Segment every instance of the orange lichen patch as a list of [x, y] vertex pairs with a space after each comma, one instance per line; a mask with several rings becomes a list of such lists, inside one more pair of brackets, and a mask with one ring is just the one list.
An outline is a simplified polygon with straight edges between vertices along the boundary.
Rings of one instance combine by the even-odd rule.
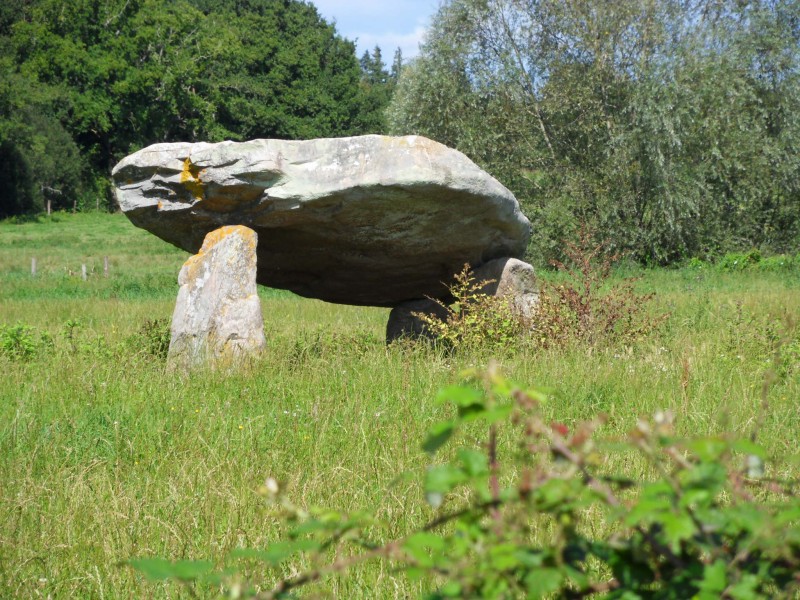
[[192, 163], [188, 156], [183, 163], [183, 169], [180, 178], [181, 183], [186, 187], [196, 200], [201, 200], [203, 197], [203, 183], [200, 178], [201, 169]]
[[195, 280], [199, 274], [197, 271], [204, 262], [203, 255], [210, 251], [213, 247], [225, 238], [233, 234], [238, 234], [246, 245], [248, 250], [255, 254], [257, 243], [257, 234], [251, 229], [242, 225], [233, 225], [231, 226], [223, 226], [209, 233], [205, 236], [203, 244], [197, 254], [190, 257], [184, 264], [183, 271], [184, 269], [188, 280]]
[[163, 202], [162, 201], [158, 201], [157, 204], [157, 208], [158, 210], [162, 210], [163, 206]]
[[206, 252], [215, 245], [228, 236], [235, 233], [239, 234], [246, 244], [254, 250], [256, 246], [256, 233], [251, 229], [242, 225], [231, 225], [221, 227], [209, 233], [205, 236], [203, 244], [198, 254], [201, 254]]

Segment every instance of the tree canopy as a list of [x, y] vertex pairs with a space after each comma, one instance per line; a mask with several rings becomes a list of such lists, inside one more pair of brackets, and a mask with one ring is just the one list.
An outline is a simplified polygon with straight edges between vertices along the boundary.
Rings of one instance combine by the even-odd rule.
[[34, 210], [46, 196], [62, 207], [107, 193], [109, 170], [120, 158], [137, 149], [155, 142], [267, 138], [291, 139], [348, 135], [381, 131], [384, 109], [388, 102], [387, 83], [366, 85], [353, 43], [339, 36], [310, 3], [291, 0], [28, 0], [7, 0], [0, 11], [0, 174], [7, 174], [0, 184], [0, 216]]
[[621, 249], [632, 251], [642, 260], [662, 263], [742, 247], [760, 247], [776, 251], [796, 250], [800, 239], [800, 159], [796, 150], [800, 137], [800, 4], [794, 0], [622, 0], [611, 2], [585, 2], [581, 0], [449, 0], [442, 3], [418, 59], [404, 69], [388, 116], [393, 133], [419, 133], [459, 148], [498, 177], [517, 194], [535, 225], [531, 254], [541, 260], [558, 257], [562, 239], [584, 222]]

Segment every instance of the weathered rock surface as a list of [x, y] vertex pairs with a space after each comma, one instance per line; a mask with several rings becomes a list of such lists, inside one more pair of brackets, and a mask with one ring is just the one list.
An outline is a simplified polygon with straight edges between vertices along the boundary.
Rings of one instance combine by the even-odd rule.
[[513, 258], [499, 258], [491, 261], [473, 270], [472, 275], [478, 283], [485, 281], [489, 282], [480, 289], [485, 294], [509, 298], [511, 306], [517, 314], [527, 320], [533, 318], [539, 303], [539, 290], [533, 266], [523, 261]]
[[510, 192], [461, 153], [422, 137], [365, 136], [361, 137], [299, 141], [259, 140], [244, 142], [155, 144], [123, 159], [113, 170], [118, 202], [133, 223], [190, 252], [197, 252], [206, 234], [224, 225], [243, 224], [259, 234], [257, 283], [328, 301], [360, 305], [393, 306], [410, 299], [447, 296], [445, 283], [466, 264], [479, 265], [498, 257], [522, 255], [529, 239], [530, 225]]
[[183, 266], [179, 275], [180, 288], [172, 321], [168, 363], [173, 367], [186, 368], [206, 364], [214, 366], [234, 366], [244, 358], [258, 353], [266, 347], [260, 302], [256, 286], [256, 258], [257, 234], [244, 226], [225, 226], [208, 234], [198, 254], [189, 258]]

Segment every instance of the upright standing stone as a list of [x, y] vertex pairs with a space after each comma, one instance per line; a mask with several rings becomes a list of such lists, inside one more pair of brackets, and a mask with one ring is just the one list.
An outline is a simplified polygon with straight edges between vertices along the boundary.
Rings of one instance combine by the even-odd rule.
[[257, 236], [252, 229], [238, 225], [222, 227], [206, 235], [200, 252], [186, 261], [179, 274], [180, 288], [172, 321], [168, 364], [173, 367], [187, 368], [202, 365], [232, 367], [246, 357], [260, 352], [266, 346], [261, 309], [256, 286], [256, 258]]
[[513, 258], [500, 258], [488, 262], [473, 270], [472, 275], [477, 282], [489, 281], [481, 290], [485, 294], [509, 298], [512, 309], [522, 318], [529, 322], [535, 315], [539, 302], [539, 290], [533, 266], [523, 261]]

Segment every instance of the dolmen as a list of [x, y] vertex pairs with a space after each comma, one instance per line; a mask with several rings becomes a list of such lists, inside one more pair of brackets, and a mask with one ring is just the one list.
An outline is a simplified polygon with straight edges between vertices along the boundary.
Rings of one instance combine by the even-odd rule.
[[[253, 281], [261, 285], [290, 290], [302, 296], [343, 304], [391, 307], [395, 316], [427, 299], [448, 299], [448, 286], [466, 263], [476, 269], [490, 265], [491, 274], [502, 275], [509, 260], [523, 257], [532, 228], [512, 193], [460, 152], [421, 136], [367, 136], [299, 141], [269, 140], [211, 143], [167, 143], [151, 145], [121, 160], [112, 171], [118, 204], [134, 224], [195, 255], [202, 249], [209, 234], [227, 226], [243, 226], [255, 234]], [[516, 260], [508, 270], [508, 278], [520, 273], [524, 282], [504, 283], [504, 293], [523, 294], [514, 302], [528, 311], [536, 294], [531, 266]], [[387, 338], [413, 333], [416, 325], [400, 326], [390, 321]], [[203, 330], [189, 331], [203, 343]], [[176, 332], [173, 318], [173, 342], [186, 332]], [[192, 277], [182, 275], [182, 286]]]

